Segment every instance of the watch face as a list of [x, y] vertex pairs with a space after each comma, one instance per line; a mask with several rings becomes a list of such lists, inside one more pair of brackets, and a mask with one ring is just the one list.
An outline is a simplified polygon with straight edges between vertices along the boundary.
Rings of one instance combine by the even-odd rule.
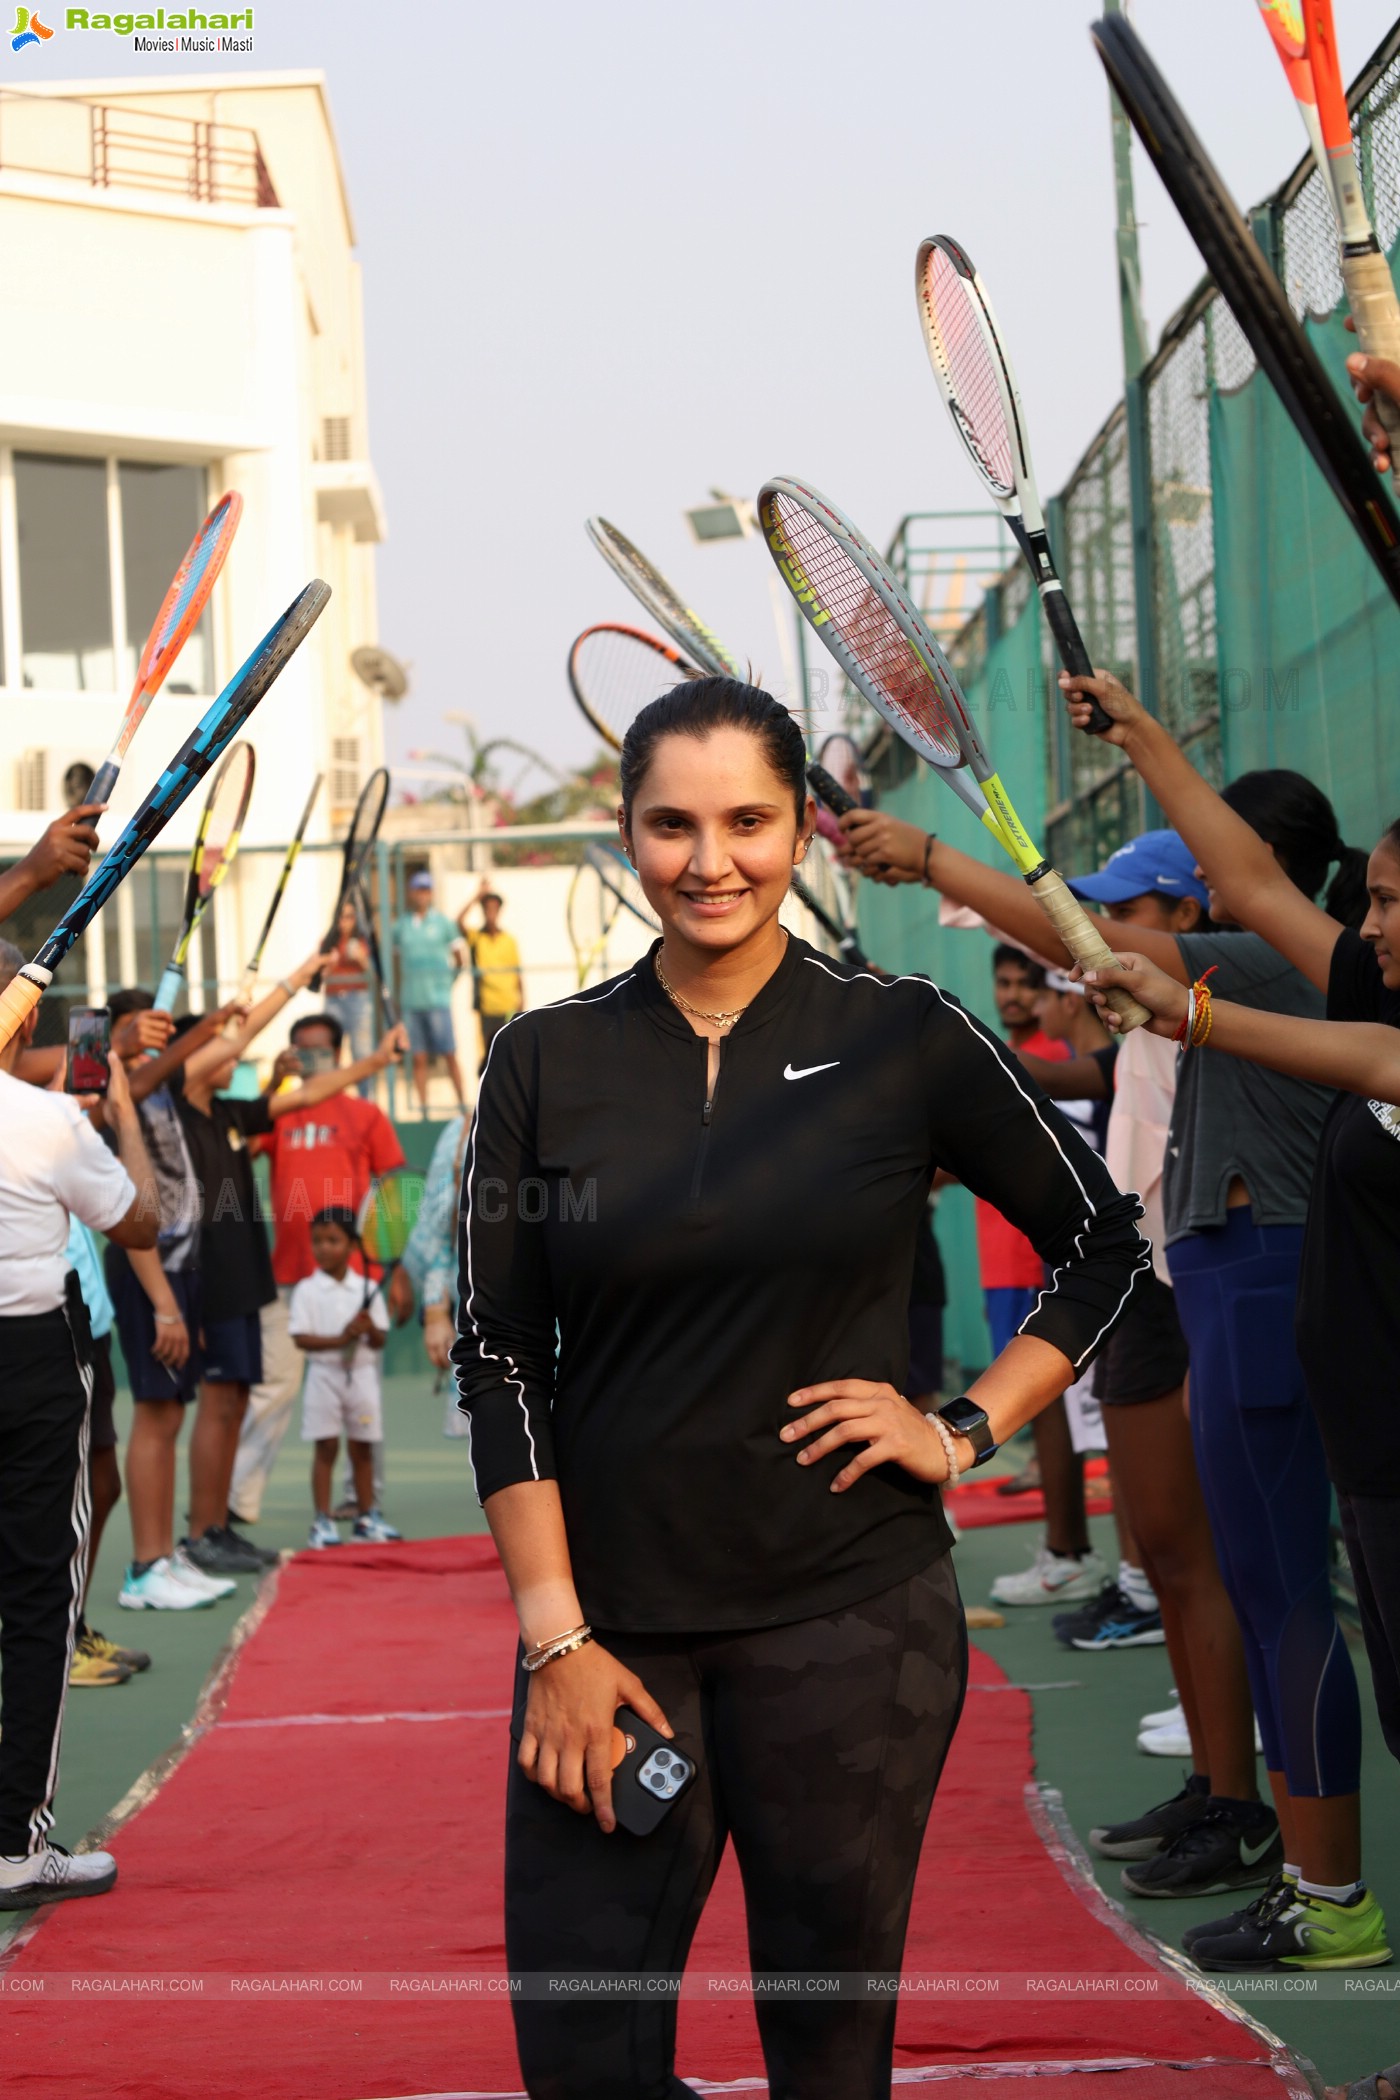
[[966, 1398], [959, 1398], [949, 1403], [940, 1410], [942, 1416], [957, 1432], [966, 1434], [969, 1429], [988, 1421], [985, 1411]]

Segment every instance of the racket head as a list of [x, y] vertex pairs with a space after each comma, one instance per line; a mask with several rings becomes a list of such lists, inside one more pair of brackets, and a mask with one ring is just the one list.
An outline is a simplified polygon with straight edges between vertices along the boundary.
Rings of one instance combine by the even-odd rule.
[[610, 748], [620, 752], [626, 731], [641, 708], [679, 683], [702, 674], [675, 646], [641, 629], [622, 623], [598, 623], [584, 630], [571, 645], [566, 671], [573, 699], [592, 727]]
[[595, 965], [605, 950], [609, 936], [621, 910], [619, 898], [600, 881], [597, 870], [584, 854], [576, 868], [566, 897], [566, 926], [576, 965], [577, 981], [580, 990], [588, 984]]
[[997, 328], [990, 301], [968, 254], [952, 236], [936, 235], [921, 241], [916, 260], [916, 294], [927, 353], [955, 428], [987, 490], [999, 505], [1025, 511], [1027, 489], [1039, 513], [1014, 371]]
[[1377, 478], [1355, 424], [1351, 405], [1342, 401], [1229, 192], [1144, 44], [1124, 16], [1109, 16], [1093, 25], [1090, 32], [1113, 88], [1246, 339], [1394, 598], [1400, 603], [1400, 518]]
[[628, 538], [606, 520], [596, 516], [585, 521], [587, 534], [606, 562], [690, 661], [711, 674], [741, 678], [745, 675], [737, 661], [666, 580]]
[[[1307, 67], [1307, 42], [1301, 0], [1257, 0], [1258, 7], [1280, 58], [1286, 66], [1296, 65]], [[1307, 78], [1311, 87], [1311, 72], [1309, 67]]]
[[145, 642], [136, 671], [133, 689], [113, 753], [119, 759], [125, 755], [137, 727], [202, 615], [226, 559], [242, 515], [243, 498], [231, 491], [216, 504], [204, 521], [181, 562]]
[[372, 1182], [357, 1212], [357, 1234], [365, 1262], [386, 1269], [401, 1260], [423, 1205], [424, 1176], [408, 1167], [394, 1168]]
[[774, 477], [760, 490], [758, 513], [770, 555], [803, 614], [850, 679], [895, 731], [930, 763], [949, 773], [973, 759], [986, 762], [957, 680], [937, 644], [883, 560], [854, 524], [815, 490], [789, 477]]
[[605, 894], [611, 897], [617, 910], [624, 910], [654, 933], [661, 932], [661, 924], [647, 897], [636, 870], [619, 850], [591, 841], [584, 847], [583, 862], [593, 870]]
[[379, 767], [371, 774], [361, 790], [345, 839], [341, 888], [337, 909], [351, 891], [364, 888], [369, 859], [382, 821], [390, 790], [390, 774], [387, 767]]
[[292, 602], [212, 704], [169, 762], [34, 959], [36, 969], [52, 971], [202, 779], [213, 769], [296, 651], [330, 600], [330, 586], [315, 578]]
[[255, 779], [256, 759], [252, 744], [241, 740], [230, 747], [220, 765], [209, 790], [190, 866], [200, 902], [204, 905], [224, 878], [236, 854]]

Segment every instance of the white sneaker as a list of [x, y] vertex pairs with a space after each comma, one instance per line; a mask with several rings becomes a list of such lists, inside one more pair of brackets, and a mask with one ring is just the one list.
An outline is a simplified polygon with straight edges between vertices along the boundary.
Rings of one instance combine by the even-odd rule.
[[198, 1566], [186, 1553], [183, 1546], [177, 1546], [169, 1560], [170, 1573], [175, 1582], [184, 1586], [213, 1602], [234, 1594], [237, 1588], [236, 1581], [229, 1577], [211, 1574]]
[[[1137, 1748], [1144, 1754], [1182, 1759], [1189, 1758], [1191, 1751], [1189, 1734], [1179, 1709], [1175, 1719], [1155, 1728], [1142, 1728], [1137, 1737]], [[1262, 1741], [1256, 1719], [1254, 1726], [1254, 1747], [1256, 1755], [1262, 1754]]]
[[1138, 1724], [1139, 1731], [1148, 1732], [1180, 1723], [1182, 1718], [1182, 1707], [1179, 1692], [1173, 1689], [1173, 1703], [1169, 1708], [1142, 1716]]
[[111, 1888], [117, 1877], [117, 1863], [111, 1854], [99, 1850], [73, 1855], [60, 1846], [46, 1843], [38, 1853], [17, 1858], [0, 1855], [0, 1911], [25, 1909], [68, 1898], [100, 1894]]
[[1047, 1605], [1093, 1599], [1098, 1596], [1107, 1577], [1106, 1564], [1097, 1552], [1091, 1551], [1082, 1558], [1058, 1556], [1042, 1545], [1028, 1570], [997, 1577], [991, 1586], [990, 1596], [997, 1604], [1017, 1606]]
[[136, 1610], [171, 1610], [182, 1611], [207, 1607], [216, 1601], [211, 1591], [197, 1589], [176, 1577], [170, 1558], [164, 1557], [151, 1564], [139, 1577], [129, 1565], [117, 1601], [121, 1607]]
[[311, 1548], [322, 1549], [340, 1545], [340, 1535], [336, 1524], [331, 1517], [316, 1514], [309, 1532], [308, 1544]]
[[403, 1534], [387, 1520], [376, 1507], [356, 1518], [352, 1533], [353, 1540], [381, 1543], [402, 1541]]

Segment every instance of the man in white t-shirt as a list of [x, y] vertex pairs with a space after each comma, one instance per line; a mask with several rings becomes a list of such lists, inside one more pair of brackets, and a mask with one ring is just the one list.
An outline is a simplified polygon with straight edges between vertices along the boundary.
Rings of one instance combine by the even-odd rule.
[[[83, 1301], [66, 1254], [71, 1216], [125, 1247], [154, 1246], [160, 1218], [152, 1174], [120, 1061], [113, 1059], [105, 1115], [117, 1143], [117, 1157], [103, 1144], [75, 1098], [30, 1086], [14, 1077], [14, 1064], [33, 1034], [33, 1013], [0, 1056], [0, 1427], [0, 1912], [103, 1891], [115, 1882], [116, 1862], [101, 1850], [74, 1857], [49, 1842], [64, 1703], [83, 1593], [89, 1508], [87, 1488], [91, 1347]], [[17, 948], [0, 940], [0, 991], [25, 961]]]

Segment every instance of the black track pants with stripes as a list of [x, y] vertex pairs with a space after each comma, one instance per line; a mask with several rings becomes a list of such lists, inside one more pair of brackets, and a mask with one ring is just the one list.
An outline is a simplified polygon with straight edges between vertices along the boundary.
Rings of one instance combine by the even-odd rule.
[[[762, 1630], [703, 1636], [595, 1632], [659, 1700], [681, 1747], [699, 1755], [699, 1778], [653, 1834], [606, 1833], [510, 1768], [506, 1844], [506, 1936], [509, 1967], [536, 1992], [548, 1974], [681, 1971], [728, 1838], [732, 1838], [743, 1879], [753, 1972], [899, 1972], [924, 1826], [962, 1704], [967, 1668], [966, 1635], [950, 1555], [884, 1592], [826, 1616]], [[676, 2004], [572, 1997], [515, 1999], [516, 2037], [531, 2100], [677, 2100], [693, 2091], [675, 2075]], [[760, 2001], [755, 2005], [772, 2100], [876, 2100], [890, 2092], [895, 2007], [892, 2001]], [[512, 1734], [520, 1735], [525, 1686], [520, 1672]]]
[[89, 1397], [87, 1375], [80, 1370], [68, 1316], [62, 1310], [39, 1315], [0, 1317], [0, 1710], [0, 1854], [15, 1857], [39, 1850], [51, 1826], [67, 1680], [79, 1614], [90, 1511], [87, 1459]]

